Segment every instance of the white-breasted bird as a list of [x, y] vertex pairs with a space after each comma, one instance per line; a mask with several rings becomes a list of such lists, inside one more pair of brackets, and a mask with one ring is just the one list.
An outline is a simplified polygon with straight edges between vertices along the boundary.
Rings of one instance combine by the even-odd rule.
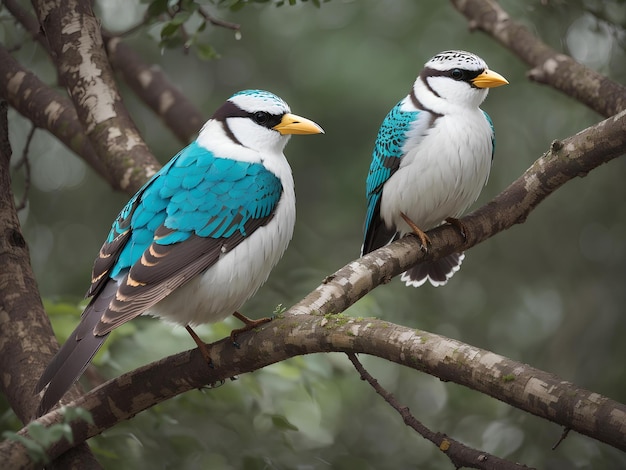
[[208, 363], [210, 359], [207, 349], [191, 328], [195, 325], [220, 321], [233, 314], [247, 325], [245, 330], [269, 319], [251, 320], [236, 312], [265, 281], [285, 251], [292, 236], [295, 222], [295, 194], [291, 168], [282, 152], [291, 134], [323, 134], [322, 128], [310, 120], [291, 114], [290, 108], [281, 98], [263, 90], [245, 90], [231, 96], [203, 127], [195, 141], [176, 155], [133, 196], [117, 217], [93, 267], [92, 283], [87, 295], [91, 300], [83, 313], [79, 324], [45, 370], [36, 386], [36, 394], [47, 387], [37, 411], [37, 417], [47, 412], [81, 375], [110, 332], [115, 328], [139, 315], [146, 313], [186, 327]]
[[[463, 51], [452, 50], [439, 53], [429, 60], [415, 81], [410, 93], [391, 110], [382, 123], [376, 141], [366, 184], [367, 208], [362, 254], [366, 254], [409, 233], [417, 234], [425, 250], [430, 242], [425, 232], [447, 221], [462, 227], [457, 220], [478, 197], [488, 178], [494, 153], [495, 140], [492, 120], [479, 107], [486, 97], [490, 88], [508, 84], [505, 78], [489, 69], [484, 60], [474, 54]], [[419, 264], [407, 270], [401, 278], [408, 285], [418, 287], [428, 281], [435, 286], [443, 286], [458, 269], [464, 257], [464, 253], [455, 253], [437, 261]]]

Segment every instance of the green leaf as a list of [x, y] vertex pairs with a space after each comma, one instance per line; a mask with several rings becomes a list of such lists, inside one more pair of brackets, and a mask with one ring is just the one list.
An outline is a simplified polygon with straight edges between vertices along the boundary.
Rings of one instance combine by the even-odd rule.
[[18, 442], [26, 448], [31, 459], [36, 462], [45, 462], [49, 461], [46, 451], [47, 448], [63, 439], [73, 442], [73, 432], [69, 423], [74, 420], [80, 419], [94, 425], [92, 415], [86, 410], [82, 408], [64, 408], [62, 410], [64, 414], [64, 422], [48, 426], [38, 422], [32, 422], [27, 426], [28, 436], [23, 436], [14, 432], [5, 431], [1, 436], [6, 439]]
[[64, 422], [68, 423], [75, 420], [81, 420], [90, 424], [95, 425], [92, 414], [87, 410], [81, 407], [64, 407], [63, 410]]
[[150, 3], [145, 14], [149, 17], [156, 17], [167, 12], [168, 0], [155, 0]]
[[231, 11], [236, 12], [242, 9], [246, 4], [246, 2], [237, 2], [233, 4], [232, 4], [229, 8]]
[[287, 430], [296, 431], [300, 430], [296, 426], [289, 422], [287, 418], [281, 415], [275, 414], [270, 415], [272, 423], [276, 428], [282, 431], [289, 431]]
[[49, 428], [38, 422], [32, 422], [28, 427], [28, 431], [30, 438], [39, 443], [52, 442], [48, 438]]
[[183, 24], [191, 17], [192, 13], [193, 12], [187, 11], [181, 11], [174, 16], [170, 22], [172, 24], [179, 26]]
[[30, 458], [36, 463], [43, 462], [45, 463], [49, 461], [48, 457], [43, 446], [39, 443], [32, 439], [18, 434], [14, 432], [6, 431], [2, 434], [2, 438], [9, 440], [20, 443], [25, 447]]
[[37, 422], [33, 422], [28, 427], [28, 431], [31, 438], [45, 448], [63, 439], [63, 438], [68, 439], [71, 443], [73, 440], [73, 434], [70, 426], [66, 424], [55, 424], [49, 427], [47, 427], [42, 424]]
[[179, 0], [179, 7], [181, 11], [184, 11], [192, 13], [198, 9], [200, 5], [195, 1], [197, 0]]
[[173, 37], [178, 31], [180, 26], [179, 24], [175, 24], [174, 22], [169, 22], [165, 24], [161, 30], [161, 40]]
[[204, 43], [198, 43], [196, 46], [196, 53], [198, 57], [202, 60], [211, 60], [219, 57], [219, 55], [211, 45]]

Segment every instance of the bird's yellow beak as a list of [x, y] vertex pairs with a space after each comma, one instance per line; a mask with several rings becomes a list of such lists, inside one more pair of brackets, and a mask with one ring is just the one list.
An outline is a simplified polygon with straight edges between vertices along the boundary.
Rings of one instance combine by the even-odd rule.
[[314, 134], [325, 133], [319, 125], [312, 121], [294, 114], [287, 113], [282, 118], [280, 123], [272, 128], [277, 131], [282, 135], [295, 134], [303, 135], [304, 134]]
[[473, 85], [479, 88], [491, 88], [506, 85], [509, 83], [505, 78], [496, 72], [488, 69], [484, 69], [486, 70], [472, 80], [471, 81]]

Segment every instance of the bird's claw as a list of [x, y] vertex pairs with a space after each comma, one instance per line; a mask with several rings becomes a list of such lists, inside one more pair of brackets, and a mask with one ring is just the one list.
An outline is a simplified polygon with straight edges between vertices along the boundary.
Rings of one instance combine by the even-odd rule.
[[232, 330], [230, 334], [230, 339], [233, 345], [238, 349], [240, 348], [240, 344], [236, 341], [236, 337], [240, 334], [254, 329], [263, 324], [269, 322], [275, 318], [275, 316], [269, 317], [265, 317], [260, 319], [254, 320], [249, 318], [238, 312], [234, 312], [233, 315], [238, 319], [244, 323], [244, 326], [240, 328]]
[[452, 217], [449, 217], [445, 219], [447, 223], [457, 228], [465, 243], [467, 240], [467, 235], [468, 231], [464, 223], [460, 220], [456, 218]]
[[421, 245], [421, 249], [424, 253], [428, 253], [428, 247], [432, 244], [429, 238], [408, 216], [401, 212], [400, 214], [403, 219], [412, 230], [413, 234], [420, 240]]
[[211, 359], [207, 344], [203, 342], [191, 327], [187, 324], [186, 329], [196, 344], [200, 352], [203, 357], [209, 368], [214, 369], [213, 361]]

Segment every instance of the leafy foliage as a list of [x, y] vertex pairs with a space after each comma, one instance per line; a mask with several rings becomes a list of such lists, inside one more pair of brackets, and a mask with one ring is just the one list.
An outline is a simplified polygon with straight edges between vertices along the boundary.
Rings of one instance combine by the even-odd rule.
[[[182, 47], [184, 51], [194, 50], [198, 58], [202, 60], [209, 60], [221, 57], [209, 42], [205, 33], [207, 26], [211, 25], [234, 30], [236, 39], [241, 39], [240, 25], [222, 21], [212, 16], [201, 3], [193, 0], [142, 0], [142, 3], [148, 3], [144, 19], [144, 23], [160, 25], [160, 37], [159, 46], [163, 49], [176, 49]], [[258, 4], [273, 3], [277, 8], [286, 4], [293, 6], [299, 4], [297, 0], [246, 0], [214, 0], [210, 2], [215, 8], [223, 10], [227, 9], [233, 12], [238, 11], [250, 4]], [[321, 4], [320, 0], [311, 0], [312, 4], [319, 8]], [[302, 4], [310, 0], [299, 0]]]
[[88, 411], [81, 408], [69, 408], [65, 407], [62, 409], [63, 417], [63, 422], [52, 425], [48, 427], [38, 422], [32, 422], [26, 428], [29, 434], [25, 436], [9, 431], [2, 432], [2, 438], [19, 442], [26, 448], [31, 459], [36, 463], [48, 463], [49, 459], [45, 451], [46, 448], [62, 439], [66, 439], [71, 442], [73, 441], [73, 431], [69, 424], [74, 420], [81, 420], [90, 424], [94, 424], [92, 416]]

